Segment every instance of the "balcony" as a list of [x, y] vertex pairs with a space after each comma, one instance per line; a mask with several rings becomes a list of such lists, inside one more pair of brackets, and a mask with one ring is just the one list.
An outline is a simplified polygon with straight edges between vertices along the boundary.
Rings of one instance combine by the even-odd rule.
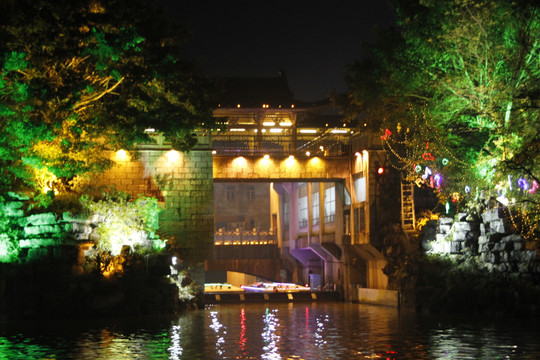
[[350, 133], [334, 133], [331, 131], [338, 131], [331, 129], [319, 136], [297, 133], [290, 133], [294, 130], [287, 130], [280, 134], [272, 133], [260, 134], [248, 131], [240, 133], [233, 132], [217, 133], [212, 134], [212, 141], [211, 146], [217, 155], [230, 156], [261, 156], [267, 154], [273, 156], [280, 156], [285, 157], [290, 155], [299, 156], [345, 156], [349, 154], [349, 143]]
[[226, 231], [221, 229], [215, 233], [214, 238], [214, 244], [219, 246], [224, 245], [264, 245], [277, 244], [277, 236], [274, 230], [265, 231], [256, 229], [252, 230], [242, 230], [238, 229], [235, 231]]

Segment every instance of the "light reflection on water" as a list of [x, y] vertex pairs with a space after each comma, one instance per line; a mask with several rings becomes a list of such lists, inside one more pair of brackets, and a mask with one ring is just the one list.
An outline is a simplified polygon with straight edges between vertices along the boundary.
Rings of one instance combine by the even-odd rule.
[[267, 307], [265, 314], [263, 317], [264, 327], [262, 335], [261, 333], [264, 343], [263, 350], [262, 359], [271, 359], [269, 360], [281, 359], [279, 352], [278, 343], [281, 337], [276, 333], [278, 329], [279, 325], [279, 321], [277, 315], [278, 311], [279, 310], [275, 309], [271, 311]]
[[345, 303], [283, 303], [279, 304], [247, 304], [211, 306], [205, 310], [185, 313], [173, 319], [120, 319], [97, 321], [81, 320], [29, 323], [6, 323], [0, 325], [0, 359], [209, 359], [305, 359], [540, 359], [539, 328], [532, 319], [515, 319], [495, 320], [433, 316], [423, 317], [389, 308]]

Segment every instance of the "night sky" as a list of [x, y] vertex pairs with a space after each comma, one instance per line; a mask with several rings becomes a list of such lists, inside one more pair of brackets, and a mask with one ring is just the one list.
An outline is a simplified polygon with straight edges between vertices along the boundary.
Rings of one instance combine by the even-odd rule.
[[203, 72], [211, 76], [226, 76], [266, 77], [277, 76], [281, 70], [286, 73], [291, 88], [298, 100], [313, 101], [324, 99], [330, 90], [345, 91], [346, 87], [343, 80], [343, 72], [346, 66], [361, 57], [361, 42], [373, 40], [372, 27], [377, 26], [385, 28], [390, 25], [392, 17], [390, 9], [384, 0], [375, 1], [361, 0], [316, 1], [294, 0], [256, 1], [214, 1], [203, 0], [199, 1], [179, 1], [174, 3], [174, 13], [178, 14], [179, 20], [188, 24], [193, 32], [192, 38], [185, 48], [188, 56], [197, 58]]

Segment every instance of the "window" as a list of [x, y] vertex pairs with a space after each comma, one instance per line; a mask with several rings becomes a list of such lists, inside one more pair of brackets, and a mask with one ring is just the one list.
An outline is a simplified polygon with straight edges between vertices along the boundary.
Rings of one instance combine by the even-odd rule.
[[365, 232], [365, 214], [363, 205], [354, 210], [355, 219], [354, 220], [354, 230], [357, 234]]
[[360, 233], [366, 232], [365, 231], [365, 217], [364, 206], [361, 206], [359, 209], [358, 217], [359, 215], [358, 221], [360, 225], [359, 224], [359, 229]]
[[226, 197], [228, 201], [232, 201], [234, 200], [235, 192], [235, 187], [233, 186], [227, 186], [226, 191]]
[[308, 224], [308, 188], [307, 183], [300, 183], [298, 186], [298, 204], [299, 228], [306, 228]]
[[335, 187], [333, 183], [325, 185], [324, 211], [325, 218], [324, 216], [325, 223], [331, 223], [335, 221], [336, 207]]
[[366, 178], [362, 176], [362, 174], [357, 177], [355, 176], [354, 182], [354, 186], [356, 197], [356, 201], [358, 202], [362, 202], [366, 201]]
[[254, 186], [248, 186], [247, 191], [247, 196], [246, 194], [247, 200], [252, 202], [255, 201], [255, 190]]
[[320, 214], [320, 204], [319, 187], [319, 183], [313, 183], [312, 188], [312, 193], [311, 197], [312, 203], [312, 223], [313, 225], [317, 225], [319, 224]]
[[287, 231], [289, 229], [290, 219], [290, 203], [289, 194], [287, 193], [285, 193], [283, 208], [283, 217], [284, 227]]

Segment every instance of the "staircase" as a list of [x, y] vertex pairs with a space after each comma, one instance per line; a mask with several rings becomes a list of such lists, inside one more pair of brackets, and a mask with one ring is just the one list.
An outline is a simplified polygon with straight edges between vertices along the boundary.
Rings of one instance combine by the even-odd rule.
[[402, 227], [403, 231], [407, 234], [413, 233], [415, 230], [415, 221], [414, 198], [414, 184], [401, 182], [401, 213]]

